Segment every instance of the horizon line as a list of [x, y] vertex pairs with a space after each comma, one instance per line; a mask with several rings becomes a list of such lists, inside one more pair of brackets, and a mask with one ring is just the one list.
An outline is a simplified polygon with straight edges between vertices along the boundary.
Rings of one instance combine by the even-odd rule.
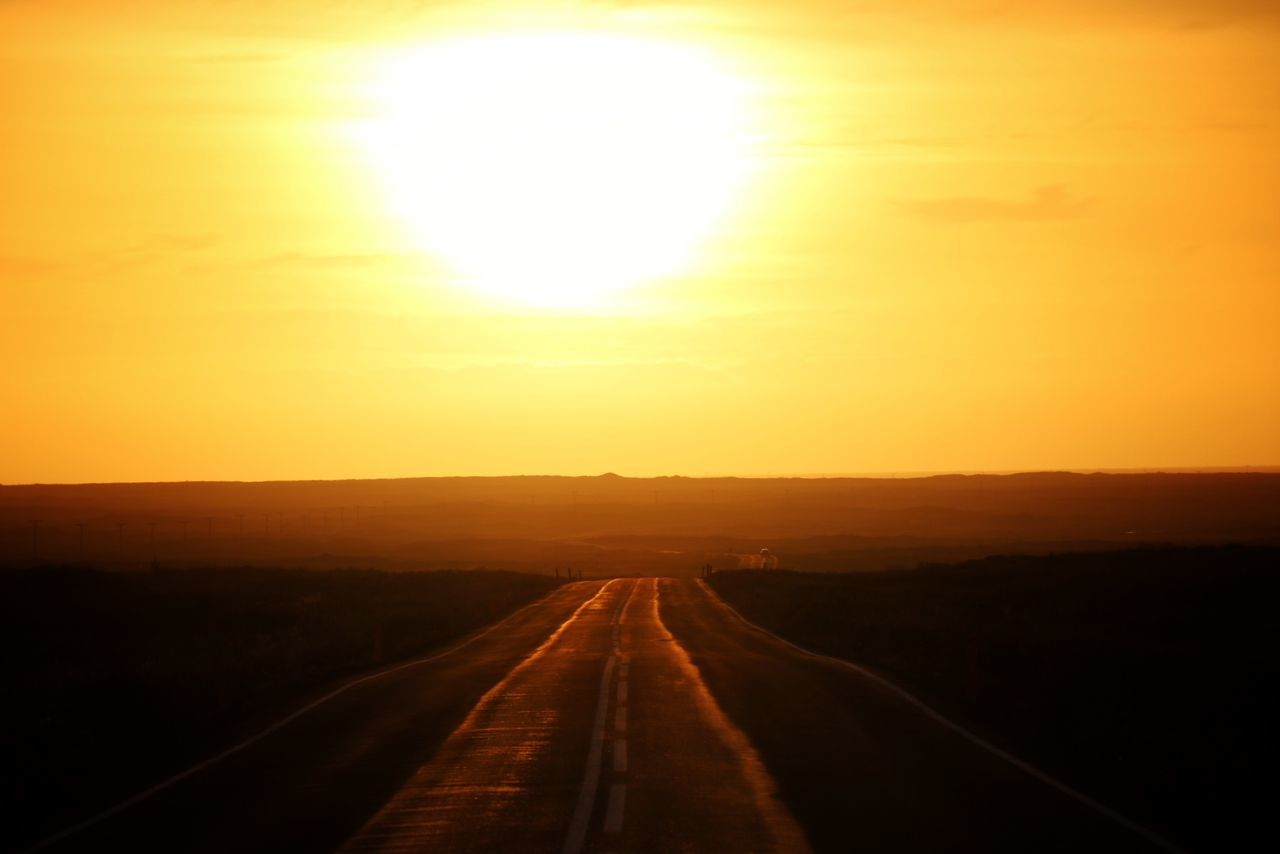
[[1010, 476], [1040, 474], [1229, 474], [1233, 473], [1280, 474], [1280, 464], [1259, 464], [1255, 465], [1134, 467], [1093, 467], [1026, 469], [964, 469], [832, 472], [707, 474], [625, 475], [611, 471], [595, 474], [559, 474], [535, 473], [480, 475], [421, 475], [309, 478], [143, 480], [93, 481], [33, 481], [9, 483], [0, 481], [0, 487], [147, 485], [216, 484], [318, 483], [366, 482], [377, 481], [545, 478], [562, 478], [567, 479], [608, 477], [631, 480], [687, 479], [692, 480], [718, 480], [722, 479], [761, 480], [801, 479], [808, 480], [841, 479], [920, 479], [950, 476]]

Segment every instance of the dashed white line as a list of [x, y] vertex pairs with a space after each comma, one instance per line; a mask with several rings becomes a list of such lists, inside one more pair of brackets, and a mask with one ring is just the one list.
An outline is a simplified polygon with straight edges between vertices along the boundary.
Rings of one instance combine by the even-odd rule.
[[[578, 854], [583, 850], [600, 779], [609, 695], [609, 686], [618, 658], [620, 622], [635, 588], [633, 584], [613, 617], [613, 654], [609, 655], [602, 675], [592, 733], [591, 743], [582, 785], [561, 854]], [[606, 831], [616, 832], [621, 829], [625, 784], [614, 784], [611, 788], [605, 823]], [[619, 682], [620, 696], [625, 701], [625, 682]], [[622, 759], [625, 765], [625, 741]], [[614, 760], [617, 763], [616, 742]], [[621, 787], [622, 795], [617, 792]]]

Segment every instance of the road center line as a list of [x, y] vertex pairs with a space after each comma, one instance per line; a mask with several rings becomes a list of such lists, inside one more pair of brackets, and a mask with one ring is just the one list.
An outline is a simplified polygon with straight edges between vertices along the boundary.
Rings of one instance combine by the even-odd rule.
[[628, 687], [628, 683], [624, 680], [620, 680], [618, 684], [617, 695], [619, 705], [627, 703]]
[[[609, 687], [618, 658], [616, 654], [609, 654], [601, 678], [600, 687], [592, 730], [591, 741], [582, 785], [570, 824], [569, 830], [561, 854], [578, 854], [583, 850], [600, 779], [609, 696]], [[613, 622], [616, 627], [634, 591], [634, 583], [622, 603], [613, 616]], [[614, 815], [614, 793], [610, 794], [608, 820]], [[619, 830], [621, 826], [621, 806], [617, 806], [617, 818]]]
[[627, 728], [627, 708], [624, 706], [620, 706], [616, 709], [615, 718], [615, 731], [619, 733], [625, 733]]

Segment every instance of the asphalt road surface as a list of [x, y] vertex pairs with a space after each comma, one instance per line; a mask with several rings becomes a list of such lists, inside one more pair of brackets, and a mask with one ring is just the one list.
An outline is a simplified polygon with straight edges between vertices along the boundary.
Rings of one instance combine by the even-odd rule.
[[648, 578], [570, 584], [450, 652], [362, 681], [234, 753], [130, 806], [55, 841], [47, 850], [122, 851], [562, 852], [1043, 851], [1157, 851], [1149, 839], [947, 727], [885, 686], [835, 662], [801, 652], [741, 621], [698, 581]]

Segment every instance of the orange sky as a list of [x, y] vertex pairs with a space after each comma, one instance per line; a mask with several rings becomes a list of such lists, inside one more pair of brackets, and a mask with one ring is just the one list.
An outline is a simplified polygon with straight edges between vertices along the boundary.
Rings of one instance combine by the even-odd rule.
[[[0, 2], [0, 307], [0, 481], [251, 479], [519, 473], [735, 474], [1234, 465], [1280, 463], [1280, 17], [1272, 0], [1048, 0], [1016, 14], [979, 0], [892, 2], [377, 3], [7, 0]], [[751, 174], [685, 266], [592, 307], [535, 307], [461, 287], [387, 200], [387, 178], [352, 141], [351, 128], [371, 115], [367, 83], [388, 54], [435, 38], [525, 28], [618, 32], [695, 46], [740, 77], [752, 92]]]

